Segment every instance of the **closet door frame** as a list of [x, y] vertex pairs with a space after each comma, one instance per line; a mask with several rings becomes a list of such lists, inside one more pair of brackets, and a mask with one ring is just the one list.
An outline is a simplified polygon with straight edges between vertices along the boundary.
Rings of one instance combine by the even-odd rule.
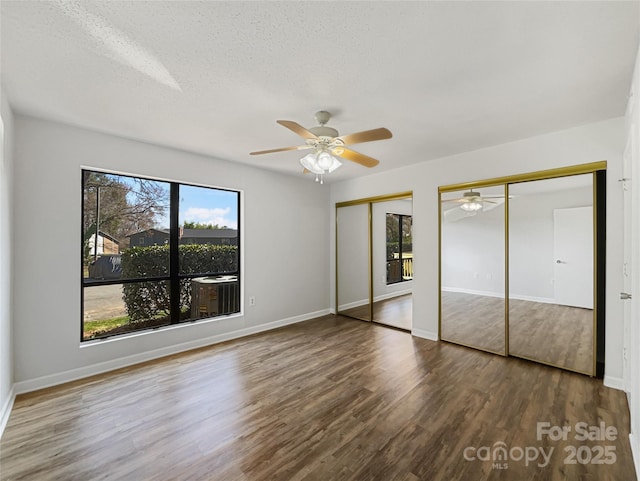
[[335, 203], [335, 308], [336, 314], [344, 315], [339, 310], [339, 260], [338, 237], [339, 239], [338, 211], [340, 208], [364, 204], [368, 204], [368, 276], [369, 304], [369, 319], [365, 322], [373, 322], [373, 316], [374, 291], [373, 266], [373, 223], [372, 212], [374, 203], [398, 200], [413, 199], [413, 191], [402, 192], [339, 202]]
[[[509, 186], [513, 184], [585, 174], [593, 174], [593, 254], [594, 258], [593, 269], [593, 365], [590, 372], [578, 371], [539, 360], [533, 361], [539, 363], [574, 372], [599, 377], [604, 376], [605, 307], [605, 272], [606, 180], [607, 161], [600, 161], [590, 163], [481, 180], [446, 185], [438, 187], [438, 338], [443, 341], [461, 345], [465, 344], [442, 338], [442, 194], [451, 192], [504, 185], [505, 198], [504, 205], [504, 255], [505, 283], [504, 288], [505, 310], [504, 326], [505, 334], [505, 356], [518, 357], [509, 353]], [[473, 348], [497, 354], [478, 347]]]

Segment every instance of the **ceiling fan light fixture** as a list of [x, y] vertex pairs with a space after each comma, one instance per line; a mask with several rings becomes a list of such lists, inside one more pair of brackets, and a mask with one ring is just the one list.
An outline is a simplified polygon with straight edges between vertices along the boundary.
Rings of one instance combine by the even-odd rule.
[[334, 171], [342, 165], [340, 161], [329, 153], [323, 150], [318, 150], [306, 155], [300, 159], [300, 162], [303, 167], [309, 171], [317, 175], [322, 175], [330, 173]]
[[340, 136], [337, 130], [326, 125], [331, 117], [330, 113], [326, 111], [320, 111], [315, 114], [318, 126], [307, 129], [296, 122], [287, 120], [277, 120], [276, 122], [286, 128], [305, 139], [305, 145], [285, 147], [281, 148], [250, 152], [250, 155], [257, 155], [287, 151], [312, 149], [312, 153], [305, 156], [299, 160], [306, 172], [311, 172], [317, 175], [316, 180], [322, 183], [322, 176], [334, 171], [342, 165], [342, 161], [337, 157], [371, 168], [379, 164], [379, 160], [344, 147], [347, 145], [388, 139], [392, 137], [392, 133], [387, 128], [378, 128]]
[[476, 212], [482, 209], [482, 203], [474, 200], [472, 201], [465, 202], [459, 207], [463, 210], [467, 212]]

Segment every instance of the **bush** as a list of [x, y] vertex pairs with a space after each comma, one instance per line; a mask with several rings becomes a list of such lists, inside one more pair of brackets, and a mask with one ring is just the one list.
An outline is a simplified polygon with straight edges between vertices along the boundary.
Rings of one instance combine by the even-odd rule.
[[[395, 254], [397, 254], [399, 250], [399, 242], [397, 241], [386, 242], [387, 259], [393, 259]], [[412, 242], [403, 242], [403, 253], [412, 253]]]
[[[137, 322], [163, 316], [168, 316], [170, 312], [170, 289], [168, 281], [129, 283], [123, 285], [123, 297], [127, 310], [130, 322]], [[179, 245], [180, 274], [200, 274], [234, 272], [238, 271], [237, 254], [237, 246], [225, 245], [193, 244], [195, 245]], [[125, 250], [122, 255], [122, 279], [169, 276], [169, 245], [162, 246], [134, 247]], [[189, 279], [182, 279], [180, 283], [180, 310], [189, 310], [191, 301], [191, 283]]]

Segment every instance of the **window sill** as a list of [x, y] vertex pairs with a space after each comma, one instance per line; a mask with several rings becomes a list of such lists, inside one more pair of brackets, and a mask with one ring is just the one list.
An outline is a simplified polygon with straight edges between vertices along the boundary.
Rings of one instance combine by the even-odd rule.
[[133, 332], [104, 338], [84, 341], [81, 341], [79, 346], [81, 349], [108, 344], [129, 339], [151, 335], [162, 332], [193, 327], [195, 325], [201, 325], [219, 322], [223, 320], [234, 319], [244, 316], [244, 311], [227, 315], [200, 319], [148, 329]]

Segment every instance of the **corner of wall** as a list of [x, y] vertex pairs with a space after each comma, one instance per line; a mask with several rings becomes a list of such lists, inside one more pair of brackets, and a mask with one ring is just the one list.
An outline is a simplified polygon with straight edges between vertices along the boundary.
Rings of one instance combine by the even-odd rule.
[[629, 439], [635, 468], [636, 472], [636, 478], [640, 480], [640, 443], [637, 437], [633, 433], [629, 435]]
[[1, 439], [5, 428], [7, 424], [12, 410], [15, 399], [15, 392], [12, 386], [9, 392], [7, 397], [2, 405], [0, 409], [0, 437]]
[[2, 89], [0, 89], [0, 253], [0, 399], [0, 438], [8, 421], [15, 397], [14, 388], [13, 306], [13, 266], [12, 262], [13, 210], [13, 113]]
[[414, 328], [413, 330], [412, 328], [411, 334], [415, 337], [416, 337], [432, 341], [437, 341], [439, 340], [438, 335], [436, 332], [428, 331], [429, 330], [418, 329]]

